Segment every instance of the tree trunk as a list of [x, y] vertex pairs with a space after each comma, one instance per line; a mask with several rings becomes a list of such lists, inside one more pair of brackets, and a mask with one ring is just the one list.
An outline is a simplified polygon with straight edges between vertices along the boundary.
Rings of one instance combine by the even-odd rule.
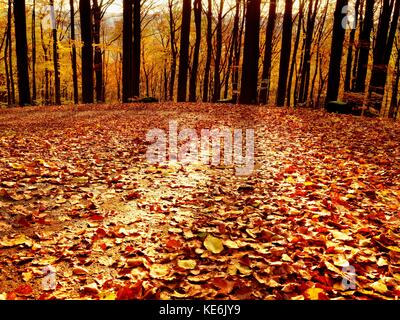
[[365, 16], [359, 38], [359, 52], [357, 72], [354, 91], [357, 92], [364, 93], [365, 89], [365, 85], [368, 67], [368, 63], [370, 48], [371, 41], [370, 41], [373, 24], [373, 19], [374, 11], [373, 13], [374, 5], [374, 0], [367, 0], [365, 10]]
[[[234, 44], [234, 57], [232, 77], [232, 101], [237, 104], [239, 92], [238, 87], [239, 89], [239, 70], [241, 54], [242, 41], [242, 37], [244, 28], [245, 18], [245, 11], [246, 7], [244, 3], [243, 1], [243, 12], [239, 30], [239, 33], [236, 39], [237, 40]], [[238, 0], [238, 3], [240, 7], [241, 0]]]
[[[400, 7], [400, 0], [392, 0], [390, 4], [388, 0], [384, 0], [383, 6], [376, 38], [373, 61], [373, 65], [369, 89], [369, 102], [376, 110], [380, 111], [382, 106], [383, 97], [385, 92], [385, 88], [387, 76], [387, 72], [398, 23]], [[392, 17], [391, 23], [390, 21], [390, 17]]]
[[309, 9], [307, 20], [307, 28], [305, 41], [304, 48], [304, 53], [303, 57], [299, 92], [298, 97], [298, 102], [303, 103], [307, 101], [309, 87], [311, 68], [311, 49], [314, 32], [316, 16], [318, 8], [319, 0], [315, 0], [314, 7], [312, 7], [312, 1], [310, 1]]
[[393, 82], [392, 89], [392, 95], [389, 112], [388, 116], [392, 119], [396, 119], [397, 117], [398, 112], [399, 108], [398, 95], [398, 90], [400, 79], [400, 51], [398, 48], [397, 50], [397, 54], [395, 66], [395, 78]]
[[132, 68], [133, 76], [133, 94], [136, 98], [140, 96], [140, 72], [141, 50], [141, 13], [140, 0], [134, 0], [133, 9], [133, 38], [134, 36], [133, 45], [133, 70]]
[[44, 62], [45, 66], [44, 73], [44, 83], [45, 81], [44, 90], [44, 94], [42, 94], [42, 97], [44, 97], [44, 105], [48, 105], [50, 104], [49, 97], [49, 78], [48, 61], [49, 61], [48, 56], [48, 48], [44, 42], [43, 29], [42, 22], [40, 25], [40, 30], [42, 47], [44, 56]]
[[221, 87], [220, 70], [222, 50], [222, 16], [223, 12], [224, 0], [220, 0], [220, 4], [217, 21], [216, 30], [216, 48], [214, 68], [214, 84], [213, 97], [212, 101], [215, 102], [219, 100], [220, 99]]
[[131, 0], [124, 0], [123, 3], [123, 55], [122, 78], [122, 99], [123, 103], [127, 103], [134, 97], [133, 90], [133, 30], [132, 26], [133, 20], [133, 9]]
[[32, 55], [32, 104], [35, 104], [37, 97], [36, 75], [36, 14], [35, 12], [36, 2], [37, 1], [33, 0], [32, 9], [31, 29]]
[[282, 39], [280, 61], [279, 75], [278, 84], [278, 89], [276, 101], [277, 106], [284, 106], [285, 102], [286, 91], [287, 85], [287, 78], [289, 66], [290, 57], [291, 53], [292, 23], [292, 12], [293, 0], [286, 0], [285, 5], [285, 9], [283, 22]]
[[96, 79], [95, 83], [96, 101], [102, 103], [100, 102], [104, 102], [103, 81], [103, 66], [102, 51], [100, 47], [100, 40], [101, 18], [101, 10], [98, 4], [98, 0], [92, 0], [93, 2], [93, 41], [95, 46], [94, 53], [94, 65], [95, 79]]
[[82, 99], [83, 103], [94, 103], [93, 86], [94, 81], [93, 76], [93, 58], [92, 35], [92, 25], [90, 0], [80, 0], [80, 13], [81, 35], [81, 39], [83, 43], [82, 52]]
[[235, 11], [234, 21], [233, 23], [232, 38], [229, 53], [227, 71], [225, 84], [224, 93], [224, 99], [227, 99], [229, 87], [229, 81], [230, 75], [232, 71], [232, 66], [235, 50], [235, 46], [238, 40], [237, 38], [238, 36], [239, 26], [240, 4], [240, 0], [236, 0]]
[[257, 103], [258, 70], [259, 52], [260, 19], [260, 8], [261, 0], [247, 0], [247, 4], [246, 21], [243, 60], [242, 69], [241, 88], [240, 92], [239, 103], [244, 104], [253, 104]]
[[54, 65], [55, 85], [55, 104], [57, 105], [61, 105], [60, 84], [59, 62], [58, 59], [58, 43], [57, 34], [56, 21], [54, 9], [54, 1], [50, 0], [50, 10], [52, 25], [53, 48], [53, 61]]
[[27, 40], [26, 27], [25, 4], [25, 0], [21, 0], [17, 1], [14, 1], [14, 20], [15, 34], [16, 44], [17, 60], [18, 82], [19, 100], [19, 104], [22, 106], [31, 104], [30, 87], [29, 81], [28, 64]]
[[199, 61], [199, 57], [201, 41], [201, 19], [202, 7], [201, 0], [194, 0], [194, 15], [196, 31], [196, 37], [193, 58], [192, 68], [190, 76], [189, 97], [189, 102], [196, 102], [197, 80], [198, 67]]
[[169, 19], [170, 33], [171, 55], [170, 77], [169, 90], [169, 101], [173, 101], [174, 97], [175, 77], [176, 77], [177, 57], [177, 51], [175, 35], [176, 31], [175, 22], [173, 14], [173, 7], [174, 3], [173, 0], [169, 0], [168, 4], [169, 10]]
[[186, 101], [187, 89], [187, 81], [189, 61], [189, 47], [190, 33], [191, 11], [191, 4], [190, 0], [183, 0], [182, 15], [181, 35], [180, 48], [179, 64], [178, 85], [178, 92], [177, 101], [182, 102]]
[[[300, 1], [298, 19], [298, 25], [293, 51], [289, 74], [287, 84], [287, 96], [286, 105], [290, 107], [291, 101], [292, 82], [293, 74], [294, 72], [297, 59], [297, 54], [299, 43], [301, 30], [302, 28], [303, 20], [304, 0]], [[309, 0], [309, 3], [311, 7], [312, 5], [312, 0]]]
[[75, 34], [75, 19], [74, 4], [74, 0], [70, 0], [70, 11], [71, 33], [71, 43], [72, 51], [71, 56], [73, 83], [73, 94], [74, 104], [78, 104], [78, 88], [77, 67], [77, 57], [76, 53]]
[[355, 36], [357, 28], [358, 20], [357, 16], [358, 18], [360, 4], [360, 0], [356, 0], [355, 7], [355, 19], [353, 27], [350, 33], [349, 41], [349, 45], [347, 53], [346, 70], [345, 78], [344, 89], [347, 92], [351, 90], [352, 71], [353, 57], [353, 49], [355, 41]]
[[329, 69], [328, 76], [328, 85], [327, 90], [326, 103], [332, 101], [336, 101], [338, 97], [340, 81], [341, 62], [343, 50], [343, 43], [345, 34], [345, 30], [342, 25], [343, 14], [342, 13], [342, 8], [348, 4], [348, 0], [337, 0], [334, 15], [334, 21], [332, 37], [330, 59]]
[[207, 22], [207, 29], [206, 42], [207, 46], [206, 61], [204, 76], [203, 87], [203, 102], [208, 102], [209, 98], [209, 81], [211, 65], [212, 51], [212, 1], [208, 0]]
[[272, 51], [272, 47], [273, 37], [276, 21], [276, 9], [278, 2], [277, 0], [271, 0], [270, 2], [269, 9], [267, 25], [266, 29], [265, 46], [265, 50], [263, 64], [262, 76], [260, 92], [259, 99], [260, 104], [267, 104], [269, 100], [270, 82], [271, 73]]

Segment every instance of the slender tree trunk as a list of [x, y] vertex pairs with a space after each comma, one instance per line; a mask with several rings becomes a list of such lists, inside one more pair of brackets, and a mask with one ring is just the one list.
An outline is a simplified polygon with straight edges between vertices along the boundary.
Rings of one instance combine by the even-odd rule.
[[133, 94], [136, 98], [140, 96], [140, 68], [141, 62], [140, 64], [141, 58], [141, 13], [140, 0], [134, 0], [133, 9], [133, 34], [134, 38], [133, 43]]
[[276, 21], [276, 9], [278, 2], [277, 0], [271, 0], [270, 3], [266, 30], [265, 45], [265, 50], [263, 64], [262, 76], [260, 93], [259, 98], [259, 102], [262, 104], [267, 104], [269, 100], [270, 81], [271, 73], [272, 51], [272, 47], [273, 37]]
[[247, 4], [246, 21], [243, 60], [242, 69], [241, 88], [240, 92], [239, 103], [244, 104], [253, 104], [257, 103], [258, 72], [259, 50], [260, 20], [260, 8], [261, 0], [248, 0]]
[[[392, 0], [390, 4], [388, 0], [383, 0], [383, 6], [376, 38], [373, 61], [373, 65], [369, 89], [369, 102], [376, 110], [381, 111], [383, 98], [384, 96], [388, 70], [388, 66], [397, 29], [400, 9], [400, 0]], [[390, 22], [390, 17], [392, 18]]]
[[346, 71], [345, 77], [344, 90], [347, 92], [351, 90], [352, 71], [353, 57], [353, 50], [355, 41], [355, 37], [357, 28], [358, 20], [358, 15], [360, 4], [360, 0], [356, 0], [355, 7], [355, 15], [354, 19], [355, 19], [353, 27], [350, 33], [348, 51], [347, 50]]
[[236, 0], [235, 11], [234, 21], [233, 23], [232, 38], [229, 53], [228, 61], [227, 72], [224, 91], [224, 99], [227, 99], [229, 89], [229, 85], [230, 75], [232, 71], [232, 65], [235, 51], [235, 47], [238, 40], [237, 38], [238, 36], [239, 26], [240, 4], [240, 0]]
[[7, 94], [7, 102], [8, 106], [12, 106], [11, 89], [9, 72], [9, 68], [8, 49], [9, 43], [11, 39], [10, 39], [9, 35], [9, 31], [11, 27], [8, 23], [7, 26], [4, 51], [4, 61], [6, 78]]
[[304, 53], [302, 63], [301, 75], [299, 92], [298, 97], [298, 102], [303, 103], [307, 101], [311, 68], [311, 50], [312, 42], [314, 34], [315, 22], [319, 2], [320, 1], [316, 0], [313, 7], [313, 3], [311, 0], [309, 3], [307, 22], [307, 28], [305, 41], [304, 46]]
[[280, 61], [279, 75], [278, 84], [278, 89], [276, 101], [277, 106], [284, 106], [285, 102], [286, 91], [287, 85], [287, 80], [291, 51], [292, 29], [292, 12], [293, 0], [285, 0], [285, 9], [283, 22], [282, 39]]
[[16, 45], [17, 59], [18, 82], [19, 100], [19, 104], [22, 106], [31, 104], [30, 87], [29, 83], [28, 62], [28, 55], [27, 40], [26, 27], [25, 4], [25, 0], [21, 0], [17, 1], [14, 1], [14, 21]]
[[[232, 77], [232, 100], [233, 104], [238, 102], [239, 90], [238, 91], [239, 85], [239, 72], [241, 53], [242, 41], [242, 37], [244, 28], [245, 18], [245, 13], [246, 7], [243, 1], [243, 12], [242, 16], [238, 35], [236, 39], [237, 40], [234, 44], [234, 57]], [[240, 7], [241, 0], [238, 0], [238, 4]]]
[[73, 94], [74, 104], [78, 104], [78, 87], [77, 66], [77, 56], [76, 52], [75, 35], [75, 17], [74, 4], [74, 0], [70, 0], [70, 8], [71, 36], [71, 45], [72, 49], [71, 58], [72, 68], [73, 90]]
[[80, 0], [80, 13], [81, 35], [81, 39], [83, 43], [82, 52], [82, 99], [83, 103], [94, 103], [93, 87], [94, 80], [93, 77], [93, 58], [92, 35], [92, 25], [90, 0]]
[[54, 65], [55, 85], [55, 104], [57, 105], [61, 105], [60, 83], [59, 63], [58, 58], [58, 46], [57, 31], [55, 14], [54, 9], [54, 1], [50, 0], [50, 10], [52, 25], [53, 48], [53, 61]]
[[343, 17], [342, 8], [348, 4], [348, 0], [336, 0], [336, 6], [334, 16], [334, 21], [331, 48], [329, 69], [328, 76], [328, 86], [327, 91], [326, 102], [336, 101], [338, 97], [340, 81], [341, 63], [342, 56], [343, 50], [343, 43], [345, 34], [345, 30], [342, 25]]
[[123, 47], [122, 80], [122, 99], [123, 103], [127, 103], [134, 97], [133, 90], [133, 30], [132, 26], [133, 20], [133, 9], [131, 0], [123, 0]]
[[211, 67], [212, 49], [212, 1], [208, 0], [207, 22], [207, 29], [206, 42], [207, 46], [206, 61], [204, 76], [203, 85], [203, 102], [208, 102], [209, 98], [209, 80]]
[[178, 102], [182, 102], [186, 101], [187, 89], [187, 82], [189, 62], [189, 46], [190, 32], [191, 10], [191, 4], [190, 0], [183, 0], [182, 15], [181, 35], [180, 48], [179, 64], [178, 85], [178, 94], [177, 98]]
[[93, 4], [93, 41], [95, 46], [94, 51], [94, 62], [95, 82], [96, 102], [104, 102], [103, 87], [103, 66], [102, 51], [100, 47], [100, 42], [101, 20], [101, 8], [100, 8], [97, 0], [92, 0]]
[[44, 90], [44, 94], [42, 94], [42, 97], [44, 97], [44, 101], [43, 103], [44, 105], [48, 105], [50, 104], [49, 97], [49, 71], [47, 66], [49, 61], [48, 54], [48, 48], [44, 42], [43, 27], [42, 22], [40, 25], [40, 30], [41, 40], [44, 57], [45, 66], [44, 73], [44, 83], [45, 81]]
[[35, 12], [36, 2], [37, 1], [33, 0], [32, 9], [31, 29], [32, 55], [32, 104], [35, 104], [35, 102], [37, 98], [36, 73], [36, 22], [36, 16]]
[[394, 75], [395, 73], [395, 78], [392, 85], [392, 94], [389, 112], [388, 116], [392, 119], [396, 119], [397, 117], [398, 112], [399, 108], [398, 95], [398, 90], [400, 79], [400, 51], [398, 48], [397, 50], [397, 54], [395, 66], [395, 70]]
[[221, 88], [220, 70], [222, 50], [222, 19], [224, 3], [224, 0], [220, 0], [220, 4], [217, 21], [216, 30], [216, 50], [214, 68], [214, 79], [213, 102], [217, 102], [220, 98]]
[[[290, 107], [291, 101], [292, 81], [297, 59], [297, 54], [300, 38], [300, 37], [303, 21], [304, 0], [300, 1], [298, 19], [298, 26], [293, 50], [292, 59], [291, 63], [290, 68], [287, 85], [287, 96], [286, 105]], [[309, 0], [310, 6], [312, 5], [312, 0]]]
[[169, 91], [169, 100], [172, 101], [174, 100], [174, 95], [175, 79], [176, 75], [177, 59], [177, 51], [175, 34], [176, 32], [175, 20], [173, 14], [173, 7], [174, 3], [173, 0], [169, 0], [168, 4], [169, 10], [169, 18], [170, 34], [171, 56], [170, 76]]
[[194, 15], [196, 31], [196, 37], [193, 58], [192, 68], [190, 76], [189, 97], [189, 102], [196, 102], [197, 84], [197, 77], [198, 71], [199, 57], [201, 41], [201, 19], [202, 7], [201, 0], [194, 0]]
[[371, 41], [370, 41], [373, 24], [373, 19], [374, 11], [373, 13], [374, 5], [374, 0], [367, 0], [365, 10], [365, 17], [363, 23], [362, 29], [360, 33], [359, 42], [359, 52], [358, 63], [357, 74], [354, 91], [357, 92], [364, 93], [365, 89], [365, 85], [368, 67], [368, 63]]
[[11, 101], [12, 105], [15, 105], [16, 101], [15, 94], [15, 86], [13, 66], [13, 50], [11, 33], [12, 25], [12, 1], [8, 0], [8, 7], [7, 22], [9, 27], [8, 30], [8, 35], [7, 35], [9, 40], [8, 47], [9, 70], [10, 81], [11, 91]]

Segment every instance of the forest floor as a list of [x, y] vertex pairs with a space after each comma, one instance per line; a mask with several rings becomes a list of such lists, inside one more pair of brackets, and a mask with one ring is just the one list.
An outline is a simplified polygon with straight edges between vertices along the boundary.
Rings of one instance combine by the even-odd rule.
[[[71, 106], [0, 109], [0, 299], [332, 299], [400, 299], [400, 125], [387, 120], [325, 114], [321, 111], [221, 105], [186, 104], [151, 104], [143, 105], [80, 106], [74, 111]], [[146, 162], [146, 133], [153, 128], [168, 129], [169, 120], [176, 120], [179, 128], [255, 129], [255, 168], [250, 176], [236, 176], [233, 166], [191, 164], [153, 165]], [[55, 287], [49, 286], [49, 275], [55, 276]], [[50, 265], [56, 272], [45, 275]]]

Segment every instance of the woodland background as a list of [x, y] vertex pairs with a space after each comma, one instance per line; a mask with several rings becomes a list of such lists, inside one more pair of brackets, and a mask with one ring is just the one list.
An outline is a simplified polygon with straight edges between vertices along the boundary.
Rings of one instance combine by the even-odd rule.
[[[45, 105], [79, 103], [109, 103], [134, 101], [138, 97], [154, 97], [160, 101], [186, 101], [255, 103], [293, 106], [322, 107], [326, 101], [343, 100], [359, 107], [367, 106], [380, 115], [396, 118], [398, 113], [398, 92], [400, 63], [398, 29], [400, 0], [370, 0], [341, 1], [311, 0], [286, 1], [234, 0], [168, 0], [120, 1], [110, 0], [4, 1], [0, 3], [0, 102], [5, 106], [32, 104]], [[54, 6], [55, 20], [53, 25], [50, 6]]]

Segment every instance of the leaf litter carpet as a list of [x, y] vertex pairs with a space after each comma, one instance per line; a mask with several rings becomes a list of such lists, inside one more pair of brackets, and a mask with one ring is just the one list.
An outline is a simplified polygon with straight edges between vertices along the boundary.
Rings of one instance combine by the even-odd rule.
[[[129, 105], [62, 107], [12, 109], [0, 110], [0, 299], [11, 299], [398, 299], [400, 295], [400, 125], [386, 120], [329, 115], [319, 111], [204, 104], [163, 104], [143, 105]], [[170, 120], [176, 120], [180, 129], [186, 127], [199, 130], [207, 128], [255, 129], [255, 168], [250, 176], [235, 176], [233, 166], [189, 165], [152, 165], [146, 162], [146, 133], [153, 128], [167, 129]], [[45, 269], [54, 268], [55, 286], [44, 287]]]

